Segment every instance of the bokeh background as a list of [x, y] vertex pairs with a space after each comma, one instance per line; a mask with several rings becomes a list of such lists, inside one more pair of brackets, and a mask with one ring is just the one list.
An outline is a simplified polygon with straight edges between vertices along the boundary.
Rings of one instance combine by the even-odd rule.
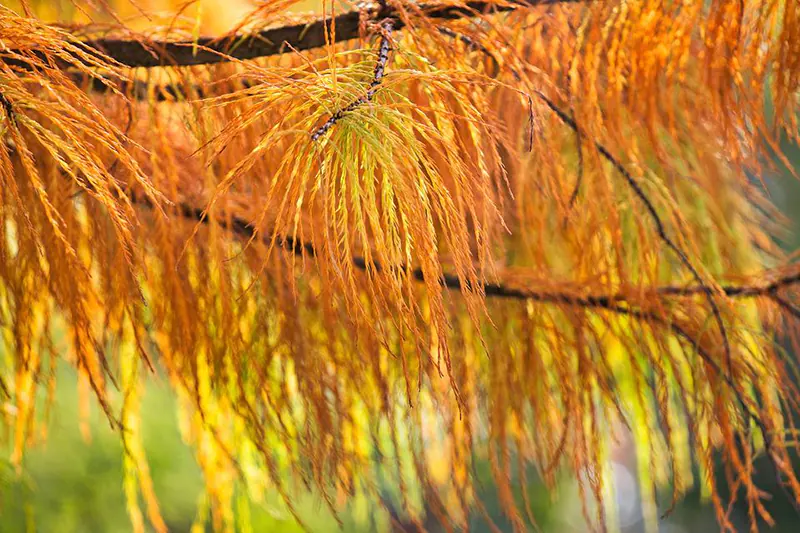
[[[0, 434], [0, 533], [36, 531], [62, 533], [114, 533], [131, 531], [123, 490], [123, 451], [118, 438], [97, 406], [80, 401], [74, 370], [65, 364], [54, 368], [57, 376], [53, 403], [46, 408], [44, 397], [39, 412], [44, 421], [26, 457], [22, 473], [14, 470], [6, 460], [10, 455], [11, 435]], [[144, 444], [161, 510], [170, 531], [198, 533], [203, 530], [195, 525], [207, 510], [202, 495], [201, 472], [190, 448], [183, 443], [177, 414], [178, 406], [165, 377], [156, 375], [148, 383], [142, 402]], [[576, 481], [565, 478], [557, 495], [546, 491], [531, 472], [528, 476], [537, 519], [544, 532], [581, 532], [589, 530], [582, 518]], [[632, 442], [623, 438], [614, 452], [610, 468], [613, 473], [619, 522], [624, 533], [645, 532], [636, 478], [635, 450]], [[800, 249], [800, 182], [789, 168], [778, 163], [763, 177], [771, 191], [773, 200], [792, 220], [780, 242], [789, 251]], [[257, 502], [241, 493], [236, 513], [249, 515], [252, 532], [302, 531], [276, 494], [265, 493]], [[184, 12], [184, 17], [195, 20], [197, 33], [212, 34], [227, 30], [252, 8], [252, 3], [241, 0], [203, 0]], [[659, 523], [662, 533], [686, 533], [719, 531], [712, 510], [697, 490], [678, 503], [673, 512]], [[773, 497], [765, 504], [776, 520], [775, 533], [800, 531], [800, 517], [781, 492], [766, 460], [756, 462], [761, 487]], [[355, 502], [342, 515], [346, 532], [389, 530], [387, 515], [373, 516], [365, 502]], [[339, 527], [321, 500], [308, 496], [295, 505], [313, 531], [339, 531]], [[82, 20], [80, 2], [46, 0], [31, 3], [39, 16], [50, 21]], [[511, 530], [501, 513], [491, 482], [488, 464], [477, 463], [483, 500], [490, 516], [503, 531]], [[148, 23], [131, 1], [110, 2], [125, 21], [135, 27]], [[181, 1], [136, 1], [144, 9], [172, 13]], [[782, 147], [794, 169], [800, 173], [800, 147], [784, 142]], [[747, 531], [747, 509], [733, 508], [731, 520]], [[471, 530], [478, 532], [491, 530], [478, 513], [472, 519]], [[318, 10], [319, 0], [309, 0], [298, 5], [301, 9]], [[661, 508], [670, 507], [668, 488], [658, 501]], [[11, 9], [20, 9], [19, 1], [2, 2]], [[11, 356], [0, 351], [0, 358]], [[0, 402], [0, 409], [10, 408]]]

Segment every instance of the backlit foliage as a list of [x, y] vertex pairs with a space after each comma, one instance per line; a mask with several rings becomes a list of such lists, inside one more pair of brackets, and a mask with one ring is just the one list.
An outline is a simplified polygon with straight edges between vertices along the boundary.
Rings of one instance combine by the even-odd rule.
[[[722, 528], [733, 530], [711, 470], [713, 453], [724, 456], [728, 484], [747, 500], [751, 522], [770, 519], [753, 479], [753, 458], [765, 454], [791, 498], [800, 502], [800, 482], [788, 459], [797, 437], [789, 414], [799, 406], [792, 362], [778, 341], [794, 338], [800, 311], [793, 302], [800, 271], [773, 243], [783, 224], [758, 179], [781, 134], [796, 139], [800, 67], [800, 6], [794, 1], [555, 1], [422, 4], [399, 0], [383, 5], [325, 4], [319, 14], [293, 15], [294, 0], [264, 0], [216, 41], [195, 42], [228, 2], [164, 5], [124, 2], [23, 2], [0, 10], [0, 307], [3, 415], [17, 465], [36, 435], [35, 398], [53, 388], [50, 366], [63, 357], [76, 366], [87, 410], [93, 402], [103, 409], [125, 445], [125, 489], [134, 530], [163, 529], [139, 433], [141, 383], [163, 369], [180, 399], [184, 438], [194, 446], [207, 483], [200, 518], [225, 532], [240, 526], [237, 494], [278, 490], [290, 509], [299, 492], [314, 491], [335, 513], [346, 501], [367, 502], [419, 527], [438, 521], [456, 528], [480, 509], [473, 474], [475, 461], [488, 458], [503, 507], [518, 531], [535, 527], [528, 496], [516, 488], [530, 463], [550, 486], [562, 471], [580, 479], [586, 519], [600, 529], [615, 523], [604, 496], [611, 486], [606, 464], [614, 440], [627, 426], [636, 440], [642, 494], [651, 528], [656, 526], [655, 490], [670, 485], [675, 499], [699, 483], [713, 502]], [[272, 47], [258, 32], [322, 18], [334, 21], [310, 26], [267, 58], [244, 55], [251, 45]], [[120, 406], [108, 400], [111, 389], [123, 393]], [[183, 41], [168, 58], [164, 42]]]

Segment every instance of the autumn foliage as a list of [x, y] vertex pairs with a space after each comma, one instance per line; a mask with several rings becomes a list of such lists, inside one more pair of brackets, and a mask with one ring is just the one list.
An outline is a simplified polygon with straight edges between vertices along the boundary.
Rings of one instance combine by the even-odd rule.
[[[201, 38], [192, 5], [157, 14], [125, 2], [136, 24], [104, 2], [75, 3], [78, 23], [55, 24], [28, 2], [0, 9], [0, 365], [0, 389], [17, 465], [37, 435], [36, 398], [52, 390], [52, 368], [60, 358], [75, 365], [86, 402], [100, 405], [126, 445], [125, 487], [134, 529], [165, 529], [150, 482], [138, 424], [141, 383], [164, 373], [180, 398], [185, 433], [203, 469], [214, 528], [233, 529], [233, 491], [277, 489], [290, 507], [298, 492], [313, 491], [334, 511], [354, 496], [385, 506], [387, 485], [404, 519], [423, 527], [430, 516], [454, 529], [481, 508], [472, 474], [475, 460], [488, 457], [504, 509], [519, 531], [535, 527], [527, 494], [516, 498], [510, 475], [530, 463], [551, 486], [564, 470], [580, 479], [587, 518], [600, 529], [613, 521], [602, 502], [611, 482], [605, 465], [615, 433], [631, 430], [636, 441], [641, 485], [651, 524], [656, 522], [655, 488], [671, 485], [675, 500], [697, 483], [706, 487], [723, 529], [733, 530], [711, 470], [713, 454], [723, 455], [729, 486], [742, 489], [752, 522], [771, 520], [753, 480], [753, 460], [765, 455], [788, 494], [800, 503], [800, 481], [788, 458], [797, 438], [790, 414], [799, 408], [794, 359], [783, 348], [798, 339], [800, 268], [774, 243], [784, 224], [759, 180], [784, 135], [797, 141], [800, 80], [800, 6], [794, 0], [690, 1], [484, 1], [428, 3], [399, 0], [303, 15], [292, 13], [294, 0], [264, 0], [227, 33]], [[120, 405], [109, 400], [110, 389], [123, 393]]]

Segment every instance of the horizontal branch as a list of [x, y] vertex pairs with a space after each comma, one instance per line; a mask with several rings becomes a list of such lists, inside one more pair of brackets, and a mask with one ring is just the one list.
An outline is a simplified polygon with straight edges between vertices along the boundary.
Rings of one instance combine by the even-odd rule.
[[[635, 309], [620, 306], [631, 298], [624, 293], [579, 296], [565, 291], [536, 290], [513, 287], [500, 283], [484, 283], [479, 287], [487, 297], [515, 300], [529, 300], [544, 303], [560, 304], [588, 308], [598, 308], [618, 313], [631, 314]], [[769, 297], [792, 314], [800, 317], [794, 304], [777, 295], [777, 291], [800, 285], [800, 272], [796, 271], [775, 278], [763, 284], [730, 284], [721, 286], [722, 292], [728, 297], [742, 299], [761, 297]], [[352, 261], [353, 266], [362, 271], [385, 272], [391, 268], [410, 273], [411, 278], [423, 283], [426, 279], [421, 268], [410, 268], [405, 265], [387, 268], [377, 260], [367, 261], [363, 256], [353, 256]], [[664, 297], [685, 297], [704, 294], [708, 288], [698, 285], [679, 286], [671, 285], [661, 286], [643, 292]], [[276, 237], [276, 244], [284, 250], [298, 256], [317, 257], [317, 251], [312, 243], [302, 241], [289, 236], [280, 236]], [[252, 224], [241, 218], [233, 216], [226, 219], [213, 219], [217, 224], [239, 236], [248, 240], [257, 236], [258, 231]], [[183, 218], [207, 225], [212, 223], [205, 210], [185, 203], [181, 203], [177, 205], [179, 215]], [[472, 288], [453, 273], [444, 273], [440, 279], [440, 283], [445, 289], [460, 290]], [[147, 199], [131, 196], [133, 203], [153, 208], [152, 203]]]
[[[331, 27], [335, 22], [335, 37], [338, 42], [358, 38], [363, 27], [363, 19], [360, 11], [349, 11], [333, 17], [321, 18], [309, 22], [268, 29], [259, 32], [223, 37], [202, 37], [195, 40], [173, 41], [141, 40], [105, 38], [81, 41], [85, 48], [96, 50], [123, 65], [130, 67], [188, 66], [221, 63], [232, 59], [246, 60], [282, 54], [294, 50], [300, 51], [323, 47], [332, 38]], [[502, 3], [472, 0], [457, 5], [436, 3], [422, 3], [415, 8], [431, 19], [448, 20], [473, 17], [482, 13], [497, 13], [511, 11], [520, 8], [581, 2], [586, 0], [512, 0]], [[393, 7], [387, 7], [366, 11], [368, 21], [391, 21], [394, 29], [399, 30], [407, 25], [402, 13]], [[0, 61], [20, 65], [20, 52], [13, 52], [9, 54], [0, 52]], [[65, 68], [80, 63], [81, 59], [76, 57], [73, 65], [63, 61], [58, 66]]]

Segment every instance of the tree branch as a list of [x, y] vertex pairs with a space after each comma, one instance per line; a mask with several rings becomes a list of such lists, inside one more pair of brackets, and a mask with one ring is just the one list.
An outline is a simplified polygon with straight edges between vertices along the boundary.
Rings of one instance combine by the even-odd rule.
[[[83, 41], [84, 47], [98, 52], [127, 67], [191, 66], [226, 62], [232, 59], [247, 60], [282, 54], [292, 50], [300, 51], [323, 47], [332, 37], [330, 29], [335, 23], [337, 41], [351, 40], [359, 37], [363, 22], [360, 11], [349, 11], [333, 17], [321, 18], [308, 22], [268, 29], [251, 34], [233, 35], [225, 37], [202, 37], [194, 41], [160, 41], [102, 38]], [[505, 2], [472, 0], [459, 4], [423, 3], [416, 8], [430, 19], [449, 20], [473, 17], [483, 13], [501, 13], [523, 8], [549, 5], [579, 3], [588, 0], [509, 0]], [[406, 20], [401, 12], [390, 6], [368, 11], [369, 21], [389, 20], [396, 31], [406, 27]], [[19, 66], [26, 66], [19, 51], [0, 52], [0, 61]], [[57, 64], [64, 69], [83, 62], [81, 58], [76, 57], [73, 63], [61, 61]]]
[[[485, 283], [479, 287], [487, 297], [514, 300], [530, 300], [542, 303], [562, 304], [578, 307], [601, 309], [638, 318], [652, 318], [651, 314], [621, 305], [631, 298], [623, 292], [618, 293], [580, 296], [564, 291], [535, 290], [513, 287], [500, 283]], [[742, 299], [765, 297], [772, 299], [782, 308], [796, 307], [777, 292], [800, 284], [800, 268], [774, 277], [772, 281], [762, 284], [730, 284], [721, 286], [722, 292], [728, 297]], [[354, 256], [351, 261], [356, 268], [363, 271], [372, 270], [378, 274], [393, 269], [398, 269], [404, 272], [410, 271], [410, 275], [415, 281], [424, 282], [425, 278], [421, 268], [411, 268], [406, 265], [388, 267], [375, 260], [367, 261], [363, 256]], [[656, 287], [643, 292], [664, 297], [687, 297], [705, 294], [707, 287], [698, 284], [685, 286], [668, 285]], [[278, 236], [275, 241], [279, 248], [298, 256], [316, 257], [317, 251], [311, 243], [302, 241], [289, 236]], [[258, 231], [252, 224], [241, 218], [233, 216], [226, 219], [213, 219], [216, 224], [247, 240], [256, 236]], [[180, 202], [177, 206], [179, 215], [183, 218], [206, 225], [212, 223], [204, 209]], [[452, 290], [471, 289], [454, 274], [444, 273], [439, 281], [443, 287]], [[149, 199], [130, 194], [131, 201], [135, 204], [150, 208], [154, 207]]]
[[[681, 263], [691, 274], [706, 297], [722, 337], [723, 345], [729, 372], [731, 368], [731, 348], [725, 324], [714, 294], [710, 286], [705, 281], [686, 253], [668, 234], [665, 226], [653, 203], [640, 184], [617, 158], [599, 142], [594, 142], [595, 146], [598, 151], [608, 162], [612, 164], [628, 185], [630, 189], [644, 206], [651, 220], [662, 243], [675, 254]], [[577, 122], [540, 91], [536, 91], [539, 97], [559, 118], [562, 122], [570, 127], [574, 132], [580, 132]]]

